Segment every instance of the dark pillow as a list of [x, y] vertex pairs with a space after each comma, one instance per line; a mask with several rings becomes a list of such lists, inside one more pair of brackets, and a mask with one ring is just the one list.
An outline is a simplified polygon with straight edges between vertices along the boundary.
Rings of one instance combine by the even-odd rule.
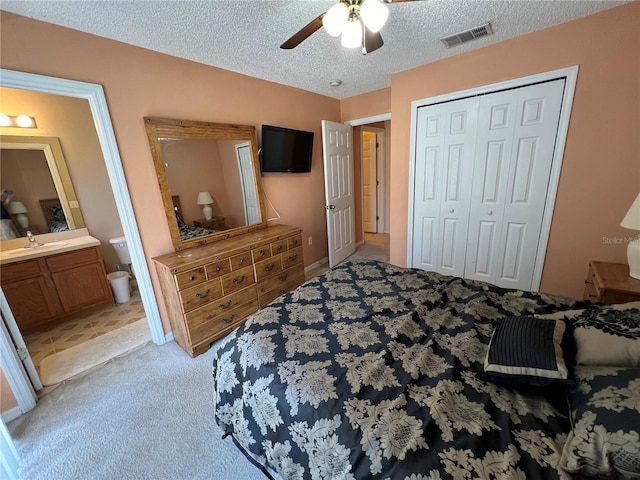
[[640, 478], [640, 369], [632, 368], [579, 366], [575, 368], [576, 387], [569, 389], [569, 396], [572, 413], [572, 430], [569, 434], [560, 459], [560, 467], [578, 478], [592, 478], [603, 479]]
[[485, 377], [494, 382], [517, 386], [543, 387], [560, 384], [571, 384], [567, 358], [571, 349], [572, 336], [566, 322], [562, 319], [549, 320], [526, 316], [511, 316], [499, 320], [492, 335], [484, 365]]

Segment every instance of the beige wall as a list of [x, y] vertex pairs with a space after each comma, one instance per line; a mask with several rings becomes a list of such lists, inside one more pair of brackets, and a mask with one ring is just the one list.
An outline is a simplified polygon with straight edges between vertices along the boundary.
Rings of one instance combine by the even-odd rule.
[[[394, 75], [390, 94], [393, 129], [391, 137], [391, 262], [406, 266], [407, 251], [409, 150], [412, 101], [575, 65], [579, 66], [578, 79], [541, 286], [541, 291], [581, 298], [589, 260], [626, 262], [626, 244], [607, 243], [604, 239], [627, 238], [637, 234], [618, 225], [640, 189], [640, 54], [640, 1], [604, 12]], [[344, 120], [384, 113], [384, 107], [373, 112], [360, 97], [342, 102], [351, 106]]]
[[10, 388], [4, 372], [0, 369], [0, 412], [3, 413], [9, 410], [18, 406], [18, 403]]
[[[121, 236], [123, 232], [99, 143], [90, 108], [87, 100], [9, 88], [0, 88], [2, 111], [8, 113], [27, 113], [36, 118], [37, 129], [25, 129], [0, 127], [0, 134], [6, 135], [58, 137], [85, 223], [91, 235], [101, 241], [100, 252], [104, 260], [108, 272], [115, 271], [115, 266], [118, 262], [115, 252], [108, 242], [110, 238]], [[41, 225], [41, 233], [45, 232], [46, 225], [37, 200], [56, 196], [53, 189], [53, 194], [47, 193], [33, 197], [29, 218], [33, 212], [38, 211], [39, 215], [35, 217]], [[16, 198], [21, 193], [2, 179], [2, 188], [13, 188], [16, 192]], [[5, 46], [1, 45], [0, 54], [5, 55]], [[4, 34], [0, 38], [4, 40]]]

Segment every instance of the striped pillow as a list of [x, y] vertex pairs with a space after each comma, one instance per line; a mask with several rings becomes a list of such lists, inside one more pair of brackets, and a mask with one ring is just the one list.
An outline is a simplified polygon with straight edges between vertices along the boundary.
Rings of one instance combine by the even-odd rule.
[[493, 382], [541, 387], [559, 384], [571, 384], [566, 356], [572, 337], [569, 333], [567, 323], [562, 319], [549, 320], [527, 316], [512, 316], [498, 320], [490, 342], [484, 365], [485, 376]]

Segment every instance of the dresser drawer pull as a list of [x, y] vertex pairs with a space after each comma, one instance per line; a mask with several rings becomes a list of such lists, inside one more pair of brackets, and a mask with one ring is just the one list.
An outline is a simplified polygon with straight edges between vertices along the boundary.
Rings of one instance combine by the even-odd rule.
[[587, 280], [583, 283], [588, 284], [592, 284], [592, 282]]
[[210, 293], [210, 289], [207, 289], [204, 294], [198, 293], [196, 295], [197, 298], [202, 299], [207, 297]]
[[297, 256], [298, 258], [297, 253], [296, 255], [292, 255], [288, 257], [289, 259], [289, 260], [293, 261], [297, 260]]
[[193, 274], [190, 278], [190, 281], [194, 281], [196, 278], [195, 274], [194, 276]]
[[282, 282], [283, 282], [288, 278], [288, 274], [285, 274], [278, 277], [278, 279]]
[[227, 324], [231, 323], [234, 319], [235, 317], [235, 313], [228, 318], [226, 318], [222, 319], [222, 322], [226, 324]]
[[276, 251], [278, 252], [282, 251], [284, 247], [282, 246], [284, 245], [281, 245], [277, 247]]
[[230, 307], [232, 303], [231, 299], [230, 301], [229, 299], [225, 304], [221, 304], [218, 306], [222, 309], [226, 309]]
[[232, 283], [239, 284], [243, 283], [245, 279], [245, 275], [243, 275], [243, 276], [239, 278], [234, 278]]
[[218, 271], [218, 272], [222, 270], [222, 267], [218, 266], [216, 267], [216, 271]]
[[259, 254], [260, 256], [264, 256], [266, 253], [266, 251], [262, 249], [260, 251], [259, 249]]
[[242, 264], [246, 261], [245, 260], [243, 257], [240, 261], [240, 264]]
[[273, 264], [266, 265], [264, 268], [264, 270], [268, 272], [273, 270], [273, 269], [275, 265], [275, 264], [271, 263]]

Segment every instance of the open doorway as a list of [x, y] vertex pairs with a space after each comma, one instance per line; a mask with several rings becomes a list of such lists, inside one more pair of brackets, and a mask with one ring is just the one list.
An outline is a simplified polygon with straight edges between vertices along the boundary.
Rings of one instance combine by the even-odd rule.
[[369, 252], [374, 253], [374, 258], [389, 261], [389, 246], [390, 242], [389, 225], [389, 190], [388, 186], [389, 174], [390, 136], [391, 120], [385, 120], [359, 124], [354, 126], [354, 173], [356, 196], [356, 226], [358, 250], [365, 256]]

